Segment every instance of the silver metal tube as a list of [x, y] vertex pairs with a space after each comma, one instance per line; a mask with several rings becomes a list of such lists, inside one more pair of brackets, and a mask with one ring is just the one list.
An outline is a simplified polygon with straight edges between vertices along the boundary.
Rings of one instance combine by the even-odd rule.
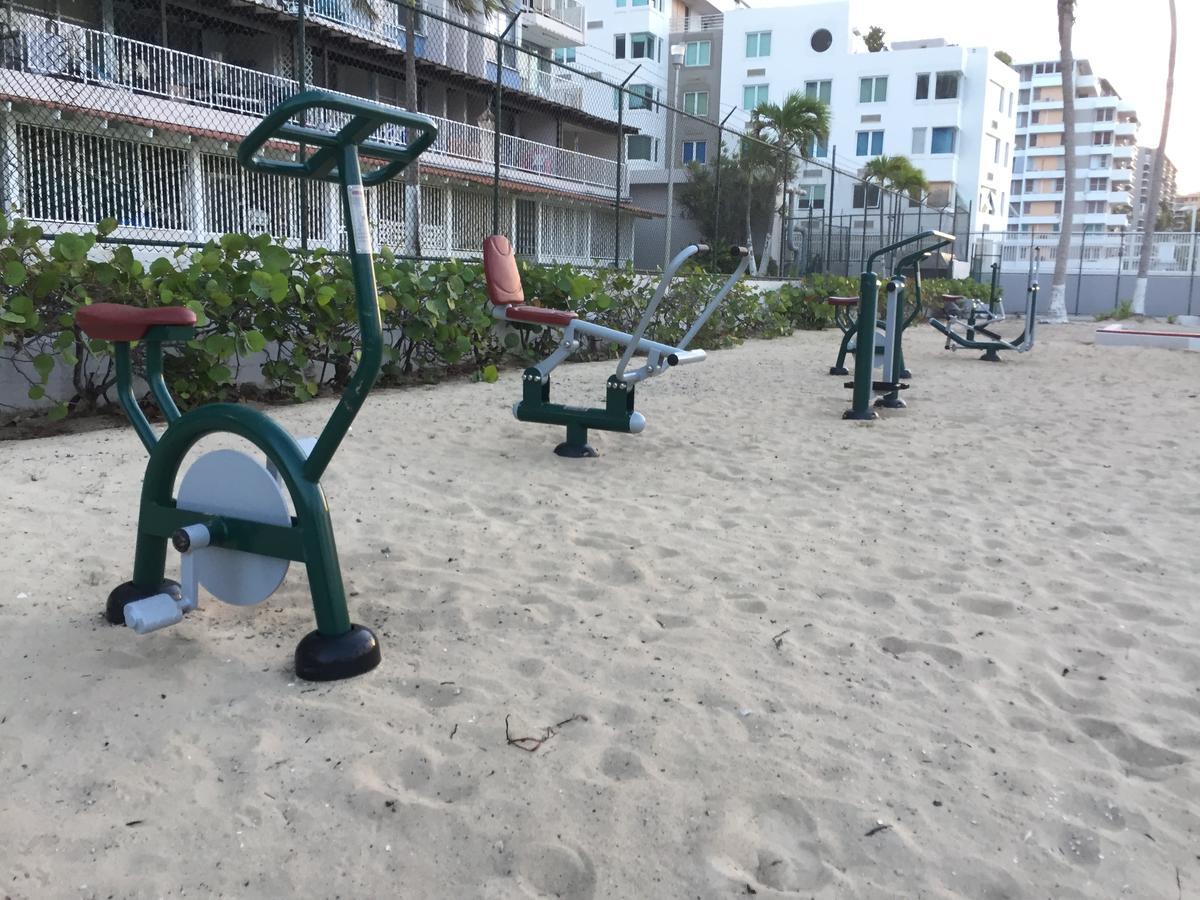
[[623, 378], [624, 371], [640, 343], [641, 339], [664, 295], [671, 279], [686, 260], [700, 251], [700, 246], [694, 244], [686, 247], [674, 257], [665, 269], [656, 292], [629, 340], [626, 349], [618, 363], [615, 374], [619, 378]]
[[686, 348], [695, 336], [702, 328], [711, 316], [724, 300], [734, 285], [742, 276], [748, 267], [750, 260], [750, 254], [747, 254], [718, 293], [710, 302], [678, 344], [681, 349]]

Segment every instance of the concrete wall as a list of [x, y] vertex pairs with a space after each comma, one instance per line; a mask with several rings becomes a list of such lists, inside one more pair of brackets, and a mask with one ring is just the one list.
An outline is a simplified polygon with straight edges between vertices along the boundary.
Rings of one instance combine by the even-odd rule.
[[[1132, 299], [1136, 275], [1121, 275], [1119, 281], [1116, 273], [1090, 274], [1068, 274], [1066, 285], [1066, 307], [1069, 315], [1092, 316], [1115, 308], [1120, 301]], [[1148, 280], [1146, 312], [1149, 316], [1163, 318], [1172, 315], [1192, 315], [1200, 311], [1200, 278], [1178, 275], [1151, 275]], [[1025, 304], [1027, 272], [1001, 272], [1000, 283], [1004, 291], [1006, 311], [1011, 314], [1022, 312]], [[1040, 277], [1039, 310], [1043, 313], [1049, 309], [1051, 273], [1044, 271]]]

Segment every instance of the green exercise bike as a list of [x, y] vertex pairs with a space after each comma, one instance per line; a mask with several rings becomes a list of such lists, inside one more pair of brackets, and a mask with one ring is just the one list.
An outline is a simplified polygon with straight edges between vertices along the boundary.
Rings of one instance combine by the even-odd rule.
[[[362, 344], [361, 357], [351, 381], [318, 438], [297, 440], [264, 413], [237, 404], [210, 403], [181, 414], [163, 379], [163, 344], [191, 340], [197, 318], [190, 309], [177, 307], [145, 309], [104, 302], [79, 309], [75, 323], [90, 337], [114, 344], [119, 401], [150, 456], [142, 486], [132, 579], [110, 592], [105, 612], [106, 619], [144, 634], [175, 624], [198, 605], [200, 585], [220, 600], [236, 605], [260, 604], [280, 586], [292, 561], [305, 563], [317, 626], [299, 642], [295, 652], [296, 675], [306, 680], [323, 681], [350, 677], [372, 670], [381, 660], [378, 641], [370, 629], [350, 621], [329, 511], [320, 480], [375, 382], [381, 366], [383, 346], [365, 189], [395, 177], [435, 141], [438, 129], [428, 118], [383, 105], [313, 90], [297, 94], [277, 106], [242, 142], [237, 155], [242, 166], [265, 173], [334, 182], [340, 186]], [[168, 425], [157, 435], [133, 395], [132, 342], [144, 343], [146, 381]], [[183, 475], [176, 493], [174, 485], [186, 454], [200, 438], [217, 433], [235, 434], [261, 449], [266, 461], [237, 450], [219, 449], [200, 456]], [[292, 161], [260, 155], [268, 144], [312, 147], [308, 157]], [[168, 539], [182, 555], [180, 583], [165, 578]], [[334, 124], [334, 132], [297, 124], [301, 116]], [[364, 174], [359, 155], [376, 165]]]
[[[906, 404], [899, 394], [909, 386], [901, 380], [909, 376], [904, 367], [902, 341], [903, 330], [920, 314], [922, 303], [920, 265], [927, 257], [956, 241], [954, 236], [930, 229], [881, 248], [868, 258], [867, 268], [860, 277], [860, 292], [857, 301], [854, 380], [844, 386], [853, 390], [852, 408], [844, 413], [843, 418], [854, 420], [875, 419], [878, 415], [872, 407], [872, 397], [877, 394], [873, 406], [893, 409], [904, 408]], [[900, 259], [886, 286], [888, 300], [881, 331], [877, 318], [879, 276], [872, 270], [876, 259], [905, 248], [910, 251]], [[905, 312], [909, 276], [912, 280], [913, 303], [911, 312]], [[882, 367], [881, 381], [873, 381], [874, 367]]]

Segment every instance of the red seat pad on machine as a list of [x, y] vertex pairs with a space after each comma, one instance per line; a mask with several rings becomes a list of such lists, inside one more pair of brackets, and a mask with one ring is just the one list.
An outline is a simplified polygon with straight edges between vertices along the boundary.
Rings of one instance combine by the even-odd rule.
[[858, 305], [860, 297], [831, 296], [827, 298], [826, 302], [833, 306], [843, 306]]
[[510, 242], [502, 235], [493, 235], [486, 239], [483, 246], [484, 268], [488, 296], [491, 303], [496, 306], [505, 307], [505, 319], [509, 321], [564, 327], [578, 317], [574, 312], [524, 305], [525, 298], [519, 272]]
[[508, 306], [505, 312], [505, 319], [508, 321], [564, 327], [579, 317], [573, 312], [517, 304]]
[[80, 329], [91, 338], [120, 342], [141, 340], [149, 328], [155, 326], [195, 326], [196, 314], [190, 309], [183, 307], [142, 308], [113, 303], [97, 303], [77, 309], [75, 320]]

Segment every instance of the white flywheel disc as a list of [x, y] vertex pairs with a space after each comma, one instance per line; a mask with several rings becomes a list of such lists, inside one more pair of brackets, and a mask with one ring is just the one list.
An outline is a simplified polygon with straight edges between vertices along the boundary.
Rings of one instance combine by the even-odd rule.
[[[278, 482], [261, 462], [237, 450], [221, 449], [202, 455], [185, 473], [177, 493], [177, 505], [180, 509], [212, 515], [223, 515], [271, 525], [288, 526], [291, 522], [286, 497]], [[193, 551], [199, 583], [216, 598], [230, 604], [242, 606], [254, 605], [267, 599], [283, 582], [290, 564], [288, 560], [219, 547], [204, 547]]]

